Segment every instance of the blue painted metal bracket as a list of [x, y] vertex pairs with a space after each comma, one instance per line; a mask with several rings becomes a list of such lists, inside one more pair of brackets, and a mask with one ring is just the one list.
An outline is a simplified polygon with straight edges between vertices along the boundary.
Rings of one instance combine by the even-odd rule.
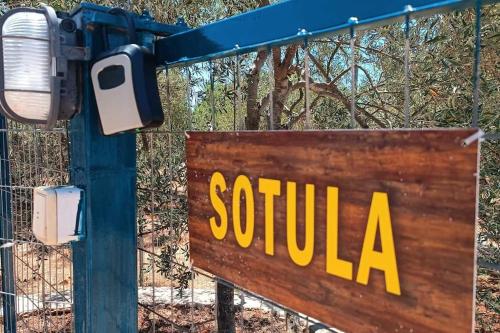
[[[288, 0], [277, 4], [261, 8], [194, 29], [180, 33], [158, 40], [155, 47], [158, 65], [170, 64], [171, 66], [199, 62], [224, 57], [251, 52], [272, 46], [281, 46], [314, 37], [319, 37], [328, 34], [346, 32], [352, 27], [350, 17], [357, 17], [356, 27], [371, 28], [378, 25], [387, 24], [407, 15], [415, 17], [474, 6], [476, 0], [395, 0], [387, 1], [365, 0], [348, 1], [330, 0]], [[497, 0], [485, 0], [483, 4], [499, 2]]]
[[[127, 27], [127, 23], [124, 17], [109, 14], [108, 12], [111, 8], [89, 3], [83, 3], [70, 13], [70, 16], [74, 17], [82, 13], [86, 16], [85, 20], [87, 25], [100, 24], [114, 27], [123, 31], [126, 31]], [[164, 24], [154, 21], [152, 17], [146, 13], [142, 15], [133, 15], [135, 22], [137, 31], [151, 33], [158, 36], [169, 36], [173, 34], [177, 34], [189, 30], [189, 29], [183, 20], [179, 20], [176, 25]]]

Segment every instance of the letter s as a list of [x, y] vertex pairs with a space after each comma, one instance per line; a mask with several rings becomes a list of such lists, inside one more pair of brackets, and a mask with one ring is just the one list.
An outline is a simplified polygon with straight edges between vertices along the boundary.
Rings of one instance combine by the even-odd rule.
[[217, 188], [219, 188], [221, 193], [225, 192], [227, 188], [225, 178], [221, 173], [217, 171], [212, 174], [210, 181], [210, 201], [214, 209], [220, 217], [220, 224], [217, 224], [215, 217], [210, 217], [209, 221], [212, 232], [215, 238], [221, 241], [226, 235], [228, 227], [228, 220], [227, 211], [223, 201], [218, 195]]

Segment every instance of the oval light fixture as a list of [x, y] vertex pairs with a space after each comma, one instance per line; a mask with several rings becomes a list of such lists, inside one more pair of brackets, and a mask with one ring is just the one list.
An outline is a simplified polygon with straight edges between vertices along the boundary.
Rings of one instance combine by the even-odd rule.
[[68, 18], [59, 18], [53, 8], [45, 5], [42, 9], [22, 8], [12, 9], [0, 18], [0, 112], [9, 118], [23, 123], [42, 124], [49, 128], [53, 127], [57, 120], [69, 119], [79, 111], [80, 105], [79, 90], [77, 86], [78, 65], [76, 60], [85, 60], [85, 50], [76, 46], [76, 23]]

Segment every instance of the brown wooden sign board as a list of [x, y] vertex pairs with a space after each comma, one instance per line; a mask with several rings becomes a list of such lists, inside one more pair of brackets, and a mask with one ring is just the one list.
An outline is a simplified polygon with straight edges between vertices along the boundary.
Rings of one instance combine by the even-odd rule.
[[475, 259], [475, 229], [479, 142], [464, 146], [463, 140], [474, 134], [475, 130], [435, 130], [413, 131], [393, 131], [224, 132], [212, 133], [189, 132], [187, 142], [189, 210], [189, 226], [192, 258], [194, 265], [233, 283], [346, 332], [469, 332], [473, 330]]

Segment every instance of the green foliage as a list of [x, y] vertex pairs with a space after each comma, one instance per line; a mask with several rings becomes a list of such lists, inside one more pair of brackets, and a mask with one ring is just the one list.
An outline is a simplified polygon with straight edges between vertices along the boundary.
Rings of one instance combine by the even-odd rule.
[[499, 264], [500, 256], [500, 180], [500, 150], [498, 146], [498, 142], [483, 142], [481, 149], [481, 169], [480, 188], [479, 211], [479, 255], [486, 260], [492, 263]]

